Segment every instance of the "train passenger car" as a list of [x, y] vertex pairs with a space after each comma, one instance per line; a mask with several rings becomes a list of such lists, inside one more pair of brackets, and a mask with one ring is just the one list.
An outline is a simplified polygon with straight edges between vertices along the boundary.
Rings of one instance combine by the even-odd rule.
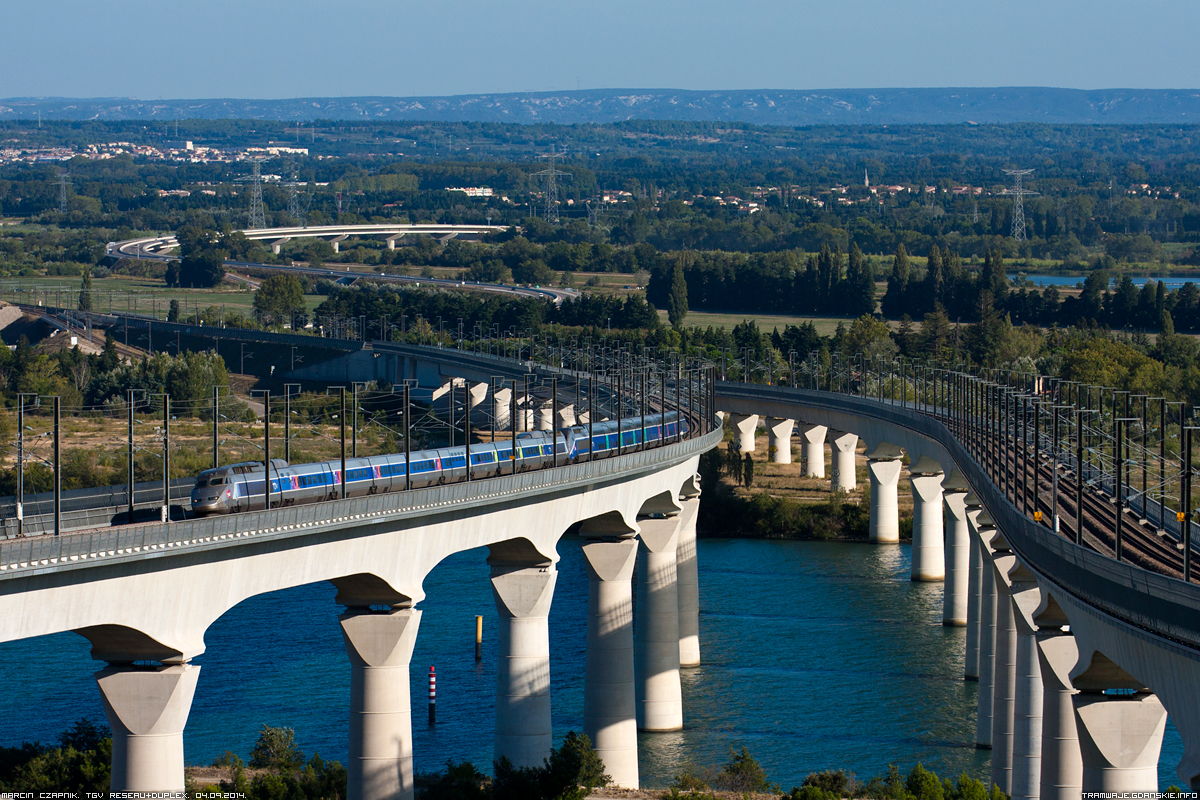
[[[193, 512], [199, 516], [221, 513], [229, 513], [337, 499], [341, 492], [341, 460], [293, 465], [279, 459], [271, 459], [269, 482], [262, 462], [245, 462], [203, 471], [198, 476], [191, 498]], [[619, 447], [629, 447], [642, 442], [642, 422], [640, 416], [622, 420], [620, 431], [615, 420], [594, 424], [590, 440], [588, 426], [576, 426], [557, 433], [541, 431], [518, 433], [515, 439], [470, 445], [470, 480], [474, 480], [552, 466], [557, 451], [559, 464], [568, 464], [582, 454], [613, 454]], [[404, 453], [346, 459], [346, 497], [356, 497], [405, 489], [406, 484], [418, 488], [467, 480], [467, 453], [460, 447], [425, 450], [411, 453], [407, 465]], [[645, 439], [651, 443], [672, 439], [678, 431], [687, 433], [687, 423], [674, 412], [646, 416]]]

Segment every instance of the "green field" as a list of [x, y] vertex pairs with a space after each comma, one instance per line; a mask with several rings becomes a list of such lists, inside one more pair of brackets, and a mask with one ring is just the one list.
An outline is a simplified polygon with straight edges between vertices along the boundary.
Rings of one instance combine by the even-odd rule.
[[[812, 322], [818, 334], [824, 336], [832, 336], [840, 322], [848, 326], [853, 321], [849, 318], [829, 317], [810, 317], [775, 315], [748, 313], [714, 313], [690, 311], [684, 321], [684, 327], [697, 326], [703, 328], [710, 327], [731, 330], [735, 325], [748, 320], [755, 320], [760, 330], [769, 333], [776, 327], [782, 332], [786, 325], [800, 325], [807, 322]], [[659, 311], [660, 318], [667, 324], [667, 311]]]
[[[93, 309], [99, 312], [120, 311], [156, 314], [165, 318], [171, 299], [177, 299], [190, 313], [196, 305], [202, 310], [210, 305], [220, 307], [249, 316], [253, 302], [253, 292], [229, 284], [213, 289], [179, 289], [167, 287], [162, 280], [117, 275], [93, 280], [92, 297]], [[77, 276], [31, 276], [0, 279], [0, 300], [72, 308], [77, 306], [81, 279]], [[305, 298], [310, 312], [325, 299], [318, 295], [310, 295]]]

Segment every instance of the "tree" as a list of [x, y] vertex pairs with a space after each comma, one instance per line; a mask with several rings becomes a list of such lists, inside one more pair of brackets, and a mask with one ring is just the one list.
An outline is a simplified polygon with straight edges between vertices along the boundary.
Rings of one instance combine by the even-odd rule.
[[83, 311], [91, 311], [93, 307], [91, 294], [92, 288], [92, 278], [90, 269], [85, 269], [83, 273], [78, 301], [78, 310]]
[[888, 279], [887, 289], [881, 302], [881, 309], [884, 316], [890, 318], [897, 318], [907, 312], [907, 294], [910, 266], [907, 254], [902, 242], [897, 247], [893, 260], [892, 272]]
[[253, 304], [254, 308], [268, 324], [280, 324], [291, 321], [293, 313], [304, 310], [305, 304], [302, 284], [296, 276], [288, 274], [272, 276], [264, 280], [255, 294]]
[[177, 298], [170, 301], [167, 322], [178, 322], [180, 317], [180, 304]]
[[743, 464], [743, 469], [742, 478], [744, 486], [748, 489], [752, 487], [754, 476], [754, 461], [750, 453], [746, 452]]
[[667, 304], [668, 318], [671, 325], [677, 329], [681, 326], [688, 311], [688, 293], [686, 279], [684, 274], [683, 257], [682, 254], [674, 266], [670, 291]]
[[926, 357], [938, 361], [948, 360], [954, 329], [940, 302], [934, 304], [934, 310], [926, 314], [922, 323], [920, 332], [921, 348]]
[[250, 766], [255, 768], [296, 769], [303, 767], [305, 760], [303, 754], [296, 747], [294, 729], [281, 727], [275, 728], [264, 724], [251, 754]]

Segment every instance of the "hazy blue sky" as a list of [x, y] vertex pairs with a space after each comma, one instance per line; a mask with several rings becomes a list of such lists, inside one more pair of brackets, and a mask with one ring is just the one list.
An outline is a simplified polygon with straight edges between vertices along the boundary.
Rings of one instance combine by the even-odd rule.
[[0, 7], [4, 40], [0, 52], [0, 97], [33, 96], [176, 98], [458, 94], [586, 88], [785, 89], [950, 86], [1052, 86], [1082, 88], [1200, 88], [1200, 60], [1196, 49], [1200, 4], [1195, 0], [741, 0], [491, 1], [315, 0], [5, 0]]

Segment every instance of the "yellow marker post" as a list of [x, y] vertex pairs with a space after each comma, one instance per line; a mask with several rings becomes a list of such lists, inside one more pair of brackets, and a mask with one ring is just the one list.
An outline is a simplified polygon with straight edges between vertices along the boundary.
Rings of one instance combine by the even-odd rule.
[[1177, 521], [1181, 523], [1185, 521], [1186, 517], [1186, 512], [1179, 511], [1181, 512], [1177, 512]]
[[1033, 516], [1035, 521], [1040, 522], [1042, 519], [1042, 513], [1039, 509], [1039, 511], [1035, 511]]
[[482, 658], [483, 619], [479, 614], [475, 618], [476, 625], [475, 628], [475, 658], [476, 662], [481, 662]]

